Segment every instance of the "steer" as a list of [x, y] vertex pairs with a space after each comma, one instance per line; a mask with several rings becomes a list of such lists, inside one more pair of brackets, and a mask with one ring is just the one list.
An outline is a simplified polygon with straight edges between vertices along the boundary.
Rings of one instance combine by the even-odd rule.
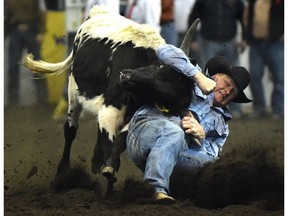
[[[75, 37], [72, 51], [65, 61], [58, 63], [51, 63], [33, 60], [33, 56], [27, 55], [23, 60], [23, 65], [34, 72], [49, 75], [58, 74], [63, 72], [69, 70], [68, 99], [68, 117], [64, 127], [65, 144], [63, 153], [57, 169], [56, 177], [62, 173], [70, 169], [70, 154], [72, 143], [75, 138], [79, 122], [78, 121], [82, 110], [84, 109], [94, 114], [98, 124], [98, 136], [92, 159], [92, 171], [95, 173], [100, 172], [107, 177], [108, 186], [113, 189], [113, 184], [117, 179], [116, 174], [120, 165], [120, 154], [124, 151], [126, 146], [125, 141], [127, 133], [127, 126], [134, 112], [142, 105], [148, 102], [151, 102], [151, 98], [143, 97], [136, 97], [123, 89], [120, 83], [120, 76], [121, 70], [127, 77], [127, 70], [138, 69], [143, 72], [143, 76], [165, 70], [165, 73], [170, 74], [175, 77], [173, 79], [181, 82], [183, 87], [179, 86], [173, 87], [175, 82], [169, 83], [169, 88], [164, 87], [163, 83], [155, 84], [151, 90], [156, 87], [156, 91], [161, 93], [162, 100], [156, 101], [167, 105], [174, 114], [182, 112], [182, 108], [187, 108], [191, 99], [190, 90], [192, 81], [182, 75], [167, 65], [162, 66], [156, 55], [155, 50], [157, 47], [165, 43], [164, 39], [151, 27], [147, 25], [140, 25], [122, 16], [111, 14], [99, 6], [95, 6], [91, 9], [89, 17], [80, 27]], [[199, 20], [196, 21], [190, 28], [181, 46], [185, 53], [188, 54], [189, 46], [194, 31]], [[177, 104], [172, 95], [182, 95], [181, 104]], [[170, 105], [163, 101], [169, 101]]]

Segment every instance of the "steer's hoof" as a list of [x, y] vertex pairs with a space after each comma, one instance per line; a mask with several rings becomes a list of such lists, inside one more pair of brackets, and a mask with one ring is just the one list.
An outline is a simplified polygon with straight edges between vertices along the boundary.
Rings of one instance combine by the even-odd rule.
[[64, 159], [61, 159], [58, 165], [57, 170], [57, 171], [56, 175], [59, 176], [59, 175], [63, 175], [63, 173], [68, 173], [71, 169], [71, 168], [69, 160], [68, 162], [63, 160]]
[[109, 179], [102, 175], [101, 174], [98, 178], [98, 181], [100, 188], [101, 195], [103, 198], [108, 197], [112, 195], [114, 191], [113, 182], [112, 183]]
[[101, 174], [107, 178], [107, 180], [113, 182], [113, 183], [117, 181], [117, 174], [114, 168], [113, 167], [105, 166], [107, 167], [103, 167], [101, 171]]

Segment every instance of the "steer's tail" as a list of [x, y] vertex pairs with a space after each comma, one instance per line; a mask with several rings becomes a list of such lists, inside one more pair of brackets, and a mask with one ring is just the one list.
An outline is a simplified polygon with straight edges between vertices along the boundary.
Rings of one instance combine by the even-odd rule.
[[63, 61], [58, 63], [50, 63], [40, 60], [34, 60], [32, 54], [28, 54], [24, 57], [22, 61], [22, 65], [26, 67], [32, 71], [34, 73], [45, 75], [54, 75], [59, 74], [66, 71], [70, 67], [72, 62], [72, 58], [73, 52], [71, 52], [69, 56]]

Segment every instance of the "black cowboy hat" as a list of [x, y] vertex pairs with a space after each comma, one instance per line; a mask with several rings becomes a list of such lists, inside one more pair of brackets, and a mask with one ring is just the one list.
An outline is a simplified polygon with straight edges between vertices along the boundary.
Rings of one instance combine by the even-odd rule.
[[207, 63], [205, 67], [205, 72], [208, 72], [209, 75], [212, 76], [217, 73], [223, 73], [228, 75], [233, 79], [237, 86], [239, 90], [239, 93], [237, 97], [232, 100], [232, 102], [241, 103], [248, 103], [252, 101], [253, 100], [248, 99], [245, 94], [243, 90], [249, 85], [250, 81], [250, 75], [246, 68], [239, 66], [231, 66], [228, 60], [225, 58], [221, 56], [218, 56], [211, 58]]

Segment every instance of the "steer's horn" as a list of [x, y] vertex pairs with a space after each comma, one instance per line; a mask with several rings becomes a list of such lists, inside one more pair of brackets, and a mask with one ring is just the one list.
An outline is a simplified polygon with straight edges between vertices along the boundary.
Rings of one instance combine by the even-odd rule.
[[200, 20], [201, 19], [197, 18], [190, 27], [186, 34], [182, 43], [181, 42], [180, 50], [181, 48], [188, 57], [190, 50], [190, 48], [191, 44], [194, 33], [196, 30], [196, 28]]

